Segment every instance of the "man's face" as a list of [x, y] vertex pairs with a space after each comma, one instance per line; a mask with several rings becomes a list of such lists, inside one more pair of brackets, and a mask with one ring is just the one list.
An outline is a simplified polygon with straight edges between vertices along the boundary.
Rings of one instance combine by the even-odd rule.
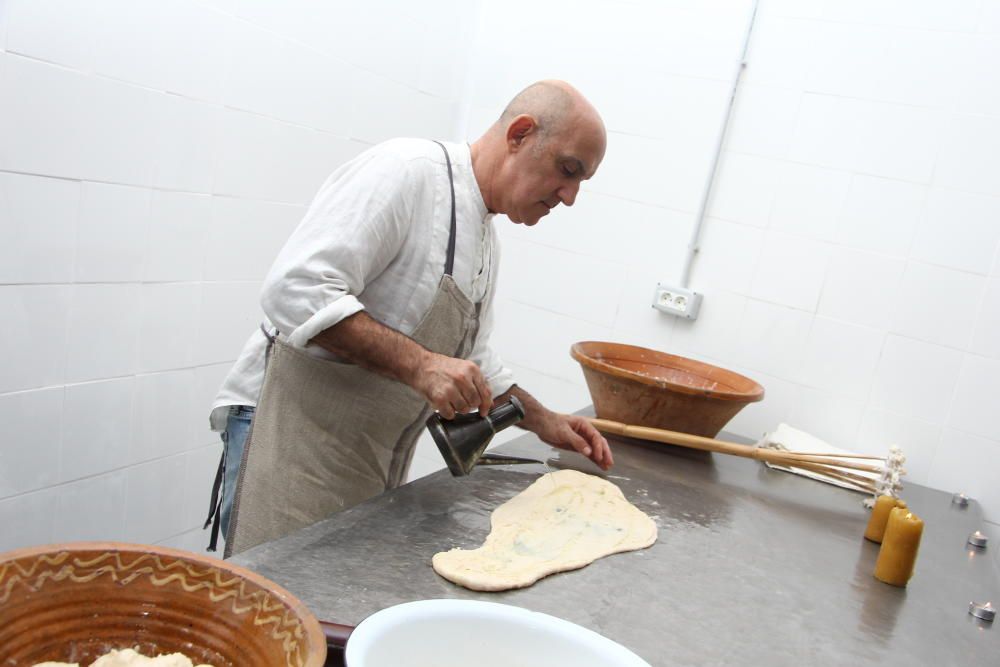
[[513, 222], [532, 226], [559, 204], [572, 206], [583, 180], [589, 179], [596, 171], [604, 155], [605, 139], [603, 128], [594, 122], [582, 120], [571, 124], [566, 130], [543, 138], [536, 132], [528, 133], [517, 149], [512, 152], [507, 166], [509, 175], [505, 212]]

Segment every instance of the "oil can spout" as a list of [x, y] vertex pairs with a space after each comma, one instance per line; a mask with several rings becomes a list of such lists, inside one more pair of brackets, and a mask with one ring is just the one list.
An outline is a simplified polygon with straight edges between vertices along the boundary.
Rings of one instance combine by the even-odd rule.
[[525, 415], [523, 404], [517, 398], [512, 396], [509, 402], [496, 406], [484, 418], [476, 413], [457, 415], [453, 420], [445, 420], [436, 412], [427, 419], [426, 425], [453, 476], [467, 476], [476, 465], [496, 465], [522, 463], [543, 463], [537, 460], [508, 456], [500, 456], [484, 453], [493, 436], [504, 429], [519, 422]]

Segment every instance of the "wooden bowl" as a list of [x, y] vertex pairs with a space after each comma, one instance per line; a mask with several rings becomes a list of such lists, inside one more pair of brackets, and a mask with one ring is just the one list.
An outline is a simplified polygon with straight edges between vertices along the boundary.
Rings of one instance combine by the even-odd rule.
[[764, 395], [763, 387], [749, 378], [725, 369], [683, 357], [640, 347], [606, 342], [576, 342], [571, 348], [571, 356], [581, 364], [596, 413], [599, 418], [630, 424], [665, 429], [713, 438], [747, 404], [761, 400]]
[[78, 662], [85, 666], [112, 649], [135, 648], [147, 656], [176, 652], [185, 653], [195, 664], [206, 663], [218, 667], [322, 667], [326, 656], [326, 643], [318, 621], [297, 598], [264, 577], [224, 561], [179, 550], [154, 546], [103, 542], [80, 542], [25, 548], [0, 554], [0, 665], [26, 667], [45, 661]]

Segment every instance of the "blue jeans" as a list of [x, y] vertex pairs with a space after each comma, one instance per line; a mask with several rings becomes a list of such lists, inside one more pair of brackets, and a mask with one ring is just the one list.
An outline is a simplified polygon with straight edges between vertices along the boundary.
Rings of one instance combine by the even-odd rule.
[[224, 444], [224, 471], [222, 491], [221, 518], [221, 529], [223, 537], [228, 534], [230, 516], [233, 504], [240, 467], [245, 444], [250, 428], [255, 408], [250, 406], [230, 406], [228, 415], [226, 429], [222, 432], [221, 437]]

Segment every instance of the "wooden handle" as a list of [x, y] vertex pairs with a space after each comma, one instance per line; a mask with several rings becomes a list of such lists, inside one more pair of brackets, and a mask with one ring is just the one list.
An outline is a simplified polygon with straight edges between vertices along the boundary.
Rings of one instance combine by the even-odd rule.
[[677, 445], [705, 451], [717, 452], [764, 461], [777, 465], [806, 467], [800, 464], [812, 464], [831, 465], [841, 468], [848, 468], [873, 473], [881, 472], [880, 466], [842, 461], [832, 461], [823, 455], [809, 455], [734, 443], [716, 439], [663, 429], [631, 425], [595, 418], [588, 419], [601, 432], [628, 437]]
[[690, 434], [662, 429], [624, 424], [619, 422], [595, 418], [588, 419], [599, 431], [616, 435], [683, 446], [704, 451], [719, 452], [749, 458], [760, 459], [758, 448]]
[[319, 623], [324, 634], [328, 647], [335, 647], [344, 648], [350, 635], [354, 629], [354, 626], [339, 624], [320, 620]]

